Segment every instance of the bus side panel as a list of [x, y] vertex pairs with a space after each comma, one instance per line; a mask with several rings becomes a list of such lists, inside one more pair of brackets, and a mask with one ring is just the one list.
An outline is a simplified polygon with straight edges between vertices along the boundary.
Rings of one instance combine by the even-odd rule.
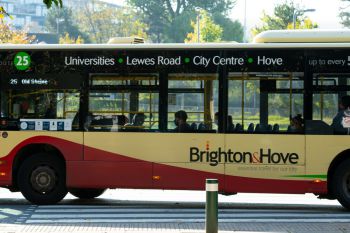
[[[13, 163], [15, 158], [19, 151], [27, 146], [31, 145], [40, 144], [46, 144], [56, 148], [63, 156], [67, 164], [70, 161], [78, 161], [83, 159], [83, 133], [77, 132], [64, 132], [36, 131], [8, 131], [4, 132], [0, 132], [1, 135], [7, 134], [7, 137], [1, 137], [0, 140], [0, 185], [3, 186], [12, 186], [12, 173]], [[27, 156], [27, 154], [22, 154], [22, 156]]]
[[[84, 161], [97, 165], [102, 166], [99, 162], [108, 162], [110, 167], [108, 169], [104, 164], [98, 171], [97, 176], [108, 177], [103, 173], [107, 173], [112, 177], [122, 177], [122, 179], [110, 178], [110, 185], [122, 187], [142, 187], [166, 189], [187, 189], [192, 190], [199, 189], [203, 189], [206, 178], [219, 178], [224, 186], [224, 166], [215, 155], [217, 151], [223, 149], [224, 136], [216, 134], [167, 133], [114, 132], [86, 132], [84, 138]], [[210, 152], [213, 152], [212, 157], [208, 157]], [[123, 170], [120, 166], [128, 168]], [[89, 169], [93, 169], [92, 164]]]
[[[309, 186], [312, 185], [310, 181], [296, 180], [287, 180], [269, 179], [263, 178], [265, 179], [245, 177], [226, 176], [226, 192], [231, 193], [243, 192], [244, 193], [275, 193], [298, 194], [303, 194], [307, 192]], [[229, 167], [226, 169], [230, 169]]]
[[262, 134], [227, 134], [225, 141], [225, 150], [229, 155], [225, 165], [225, 173], [227, 176], [227, 182], [226, 186], [228, 192], [241, 192], [282, 193], [305, 193], [307, 189], [308, 181], [305, 181], [305, 135], [284, 135]]
[[149, 135], [150, 141], [144, 139], [145, 143], [156, 142], [154, 148], [152, 161], [154, 161], [154, 167], [153, 171], [154, 181], [154, 188], [161, 189], [197, 190], [205, 190], [205, 180], [211, 178], [215, 178], [219, 180], [219, 190], [224, 191], [225, 180], [224, 171], [224, 164], [220, 159], [219, 153], [224, 149], [224, 135], [220, 134], [206, 133], [165, 133], [167, 134]]
[[[84, 132], [84, 162], [78, 165], [74, 163], [70, 165], [70, 169], [74, 170], [79, 169], [78, 176], [71, 177], [68, 181], [68, 185], [83, 187], [105, 187], [144, 188], [152, 188], [152, 162], [147, 160], [147, 156], [142, 159], [138, 159], [132, 156], [131, 150], [137, 146], [133, 143], [140, 143], [140, 149], [144, 144], [140, 141], [134, 141], [132, 138], [134, 133], [102, 132]], [[128, 148], [127, 150], [119, 149], [122, 147]], [[139, 156], [144, 156], [143, 154], [139, 154]]]
[[224, 165], [219, 163], [216, 167], [218, 172], [205, 172], [208, 170], [208, 165], [196, 166], [196, 170], [193, 169], [183, 168], [180, 167], [188, 167], [191, 165], [189, 163], [185, 164], [174, 164], [168, 163], [166, 164], [154, 164], [154, 174], [155, 178], [154, 184], [154, 188], [161, 189], [167, 189], [190, 190], [205, 190], [205, 185], [206, 179], [218, 179], [219, 185], [219, 191], [225, 191], [225, 176], [218, 171], [224, 171]]
[[69, 173], [74, 175], [67, 176], [67, 186], [70, 188], [152, 188], [152, 163], [139, 161], [119, 162], [97, 161], [72, 161], [67, 164], [67, 169]]
[[327, 193], [327, 175], [329, 167], [334, 158], [339, 154], [344, 151], [350, 149], [350, 140], [349, 136], [343, 135], [306, 135], [306, 142], [307, 146], [306, 151], [308, 155], [306, 162], [306, 174], [310, 176], [312, 180], [321, 180], [317, 186], [313, 188], [310, 192], [321, 193]]

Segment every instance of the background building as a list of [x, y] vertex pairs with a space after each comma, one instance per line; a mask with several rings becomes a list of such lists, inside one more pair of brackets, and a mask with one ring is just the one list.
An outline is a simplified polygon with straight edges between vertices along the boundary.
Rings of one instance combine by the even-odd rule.
[[26, 28], [29, 32], [42, 32], [44, 29], [45, 16], [47, 12], [46, 6], [44, 5], [42, 0], [0, 0], [0, 5], [4, 7], [4, 8], [9, 14], [13, 16], [13, 20], [7, 18], [7, 20], [11, 20], [11, 24], [18, 29], [22, 29]]
[[[9, 21], [16, 29], [24, 29], [30, 33], [46, 33], [45, 24], [45, 18], [47, 13], [47, 9], [42, 0], [0, 0], [0, 6], [3, 6], [6, 11], [12, 16], [13, 16], [13, 20], [6, 18], [5, 20]], [[98, 0], [63, 0], [64, 7], [69, 7], [74, 9], [79, 8], [83, 5], [87, 4], [94, 9], [94, 2], [103, 3], [109, 6], [118, 8], [119, 5], [108, 3]]]

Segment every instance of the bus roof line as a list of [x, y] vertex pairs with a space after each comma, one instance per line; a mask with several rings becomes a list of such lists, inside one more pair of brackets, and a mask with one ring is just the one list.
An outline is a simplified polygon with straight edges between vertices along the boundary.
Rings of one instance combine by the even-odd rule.
[[196, 44], [198, 43], [189, 44], [180, 43], [176, 44], [124, 44], [120, 45], [110, 44], [78, 44], [80, 45], [72, 44], [0, 44], [0, 50], [41, 50], [45, 49], [50, 50], [72, 50], [76, 49], [80, 50], [99, 49], [237, 49], [260, 48], [350, 48], [350, 43], [202, 43]]

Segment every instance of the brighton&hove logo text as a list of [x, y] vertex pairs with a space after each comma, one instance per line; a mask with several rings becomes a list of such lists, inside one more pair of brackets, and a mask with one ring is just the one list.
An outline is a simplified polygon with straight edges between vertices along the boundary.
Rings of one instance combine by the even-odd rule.
[[214, 150], [210, 150], [208, 142], [205, 150], [201, 150], [197, 147], [190, 147], [190, 162], [204, 162], [208, 163], [212, 166], [216, 166], [220, 163], [236, 163], [275, 164], [297, 164], [299, 159], [299, 155], [297, 153], [291, 152], [286, 153], [274, 151], [270, 148], [266, 149], [260, 148], [257, 152], [239, 151], [233, 151], [232, 149], [224, 150], [220, 147]]

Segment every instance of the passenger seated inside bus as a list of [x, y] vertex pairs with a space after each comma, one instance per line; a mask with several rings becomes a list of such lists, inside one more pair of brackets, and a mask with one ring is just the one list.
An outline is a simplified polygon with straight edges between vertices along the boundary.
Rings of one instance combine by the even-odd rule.
[[300, 133], [304, 132], [304, 119], [303, 119], [301, 114], [297, 114], [297, 115], [291, 118], [290, 119], [290, 126], [288, 128], [288, 132], [296, 133]]
[[117, 122], [117, 125], [122, 126], [127, 125], [129, 123], [129, 119], [124, 115], [118, 115], [116, 116], [117, 120], [116, 118]]
[[[90, 126], [91, 126], [91, 123], [94, 117], [92, 113], [90, 111], [86, 117], [85, 122], [83, 127], [84, 129], [84, 131], [88, 131]], [[75, 115], [72, 122], [72, 129], [75, 130], [79, 130], [79, 110]]]
[[[228, 115], [227, 118], [227, 128], [228, 132], [233, 132], [234, 130], [234, 128], [233, 119], [231, 115]], [[218, 127], [218, 124], [219, 112], [216, 112], [214, 116], [214, 122]]]
[[56, 119], [56, 114], [55, 103], [51, 100], [49, 103], [49, 104], [45, 113], [45, 114], [44, 118], [47, 119]]
[[132, 126], [139, 127], [143, 126], [144, 122], [145, 122], [146, 116], [144, 113], [138, 113], [134, 115], [131, 123], [129, 124], [124, 125], [127, 126]]
[[339, 110], [335, 117], [334, 117], [331, 125], [335, 134], [346, 134], [348, 133], [348, 129], [343, 127], [342, 121], [343, 123], [343, 118], [347, 116], [345, 114], [350, 108], [350, 96], [347, 95], [342, 97], [339, 103]]
[[174, 122], [176, 126], [176, 129], [175, 127], [174, 132], [191, 132], [192, 130], [189, 124], [186, 122], [188, 117], [187, 118], [187, 114], [184, 110], [180, 110], [175, 113], [175, 118]]

